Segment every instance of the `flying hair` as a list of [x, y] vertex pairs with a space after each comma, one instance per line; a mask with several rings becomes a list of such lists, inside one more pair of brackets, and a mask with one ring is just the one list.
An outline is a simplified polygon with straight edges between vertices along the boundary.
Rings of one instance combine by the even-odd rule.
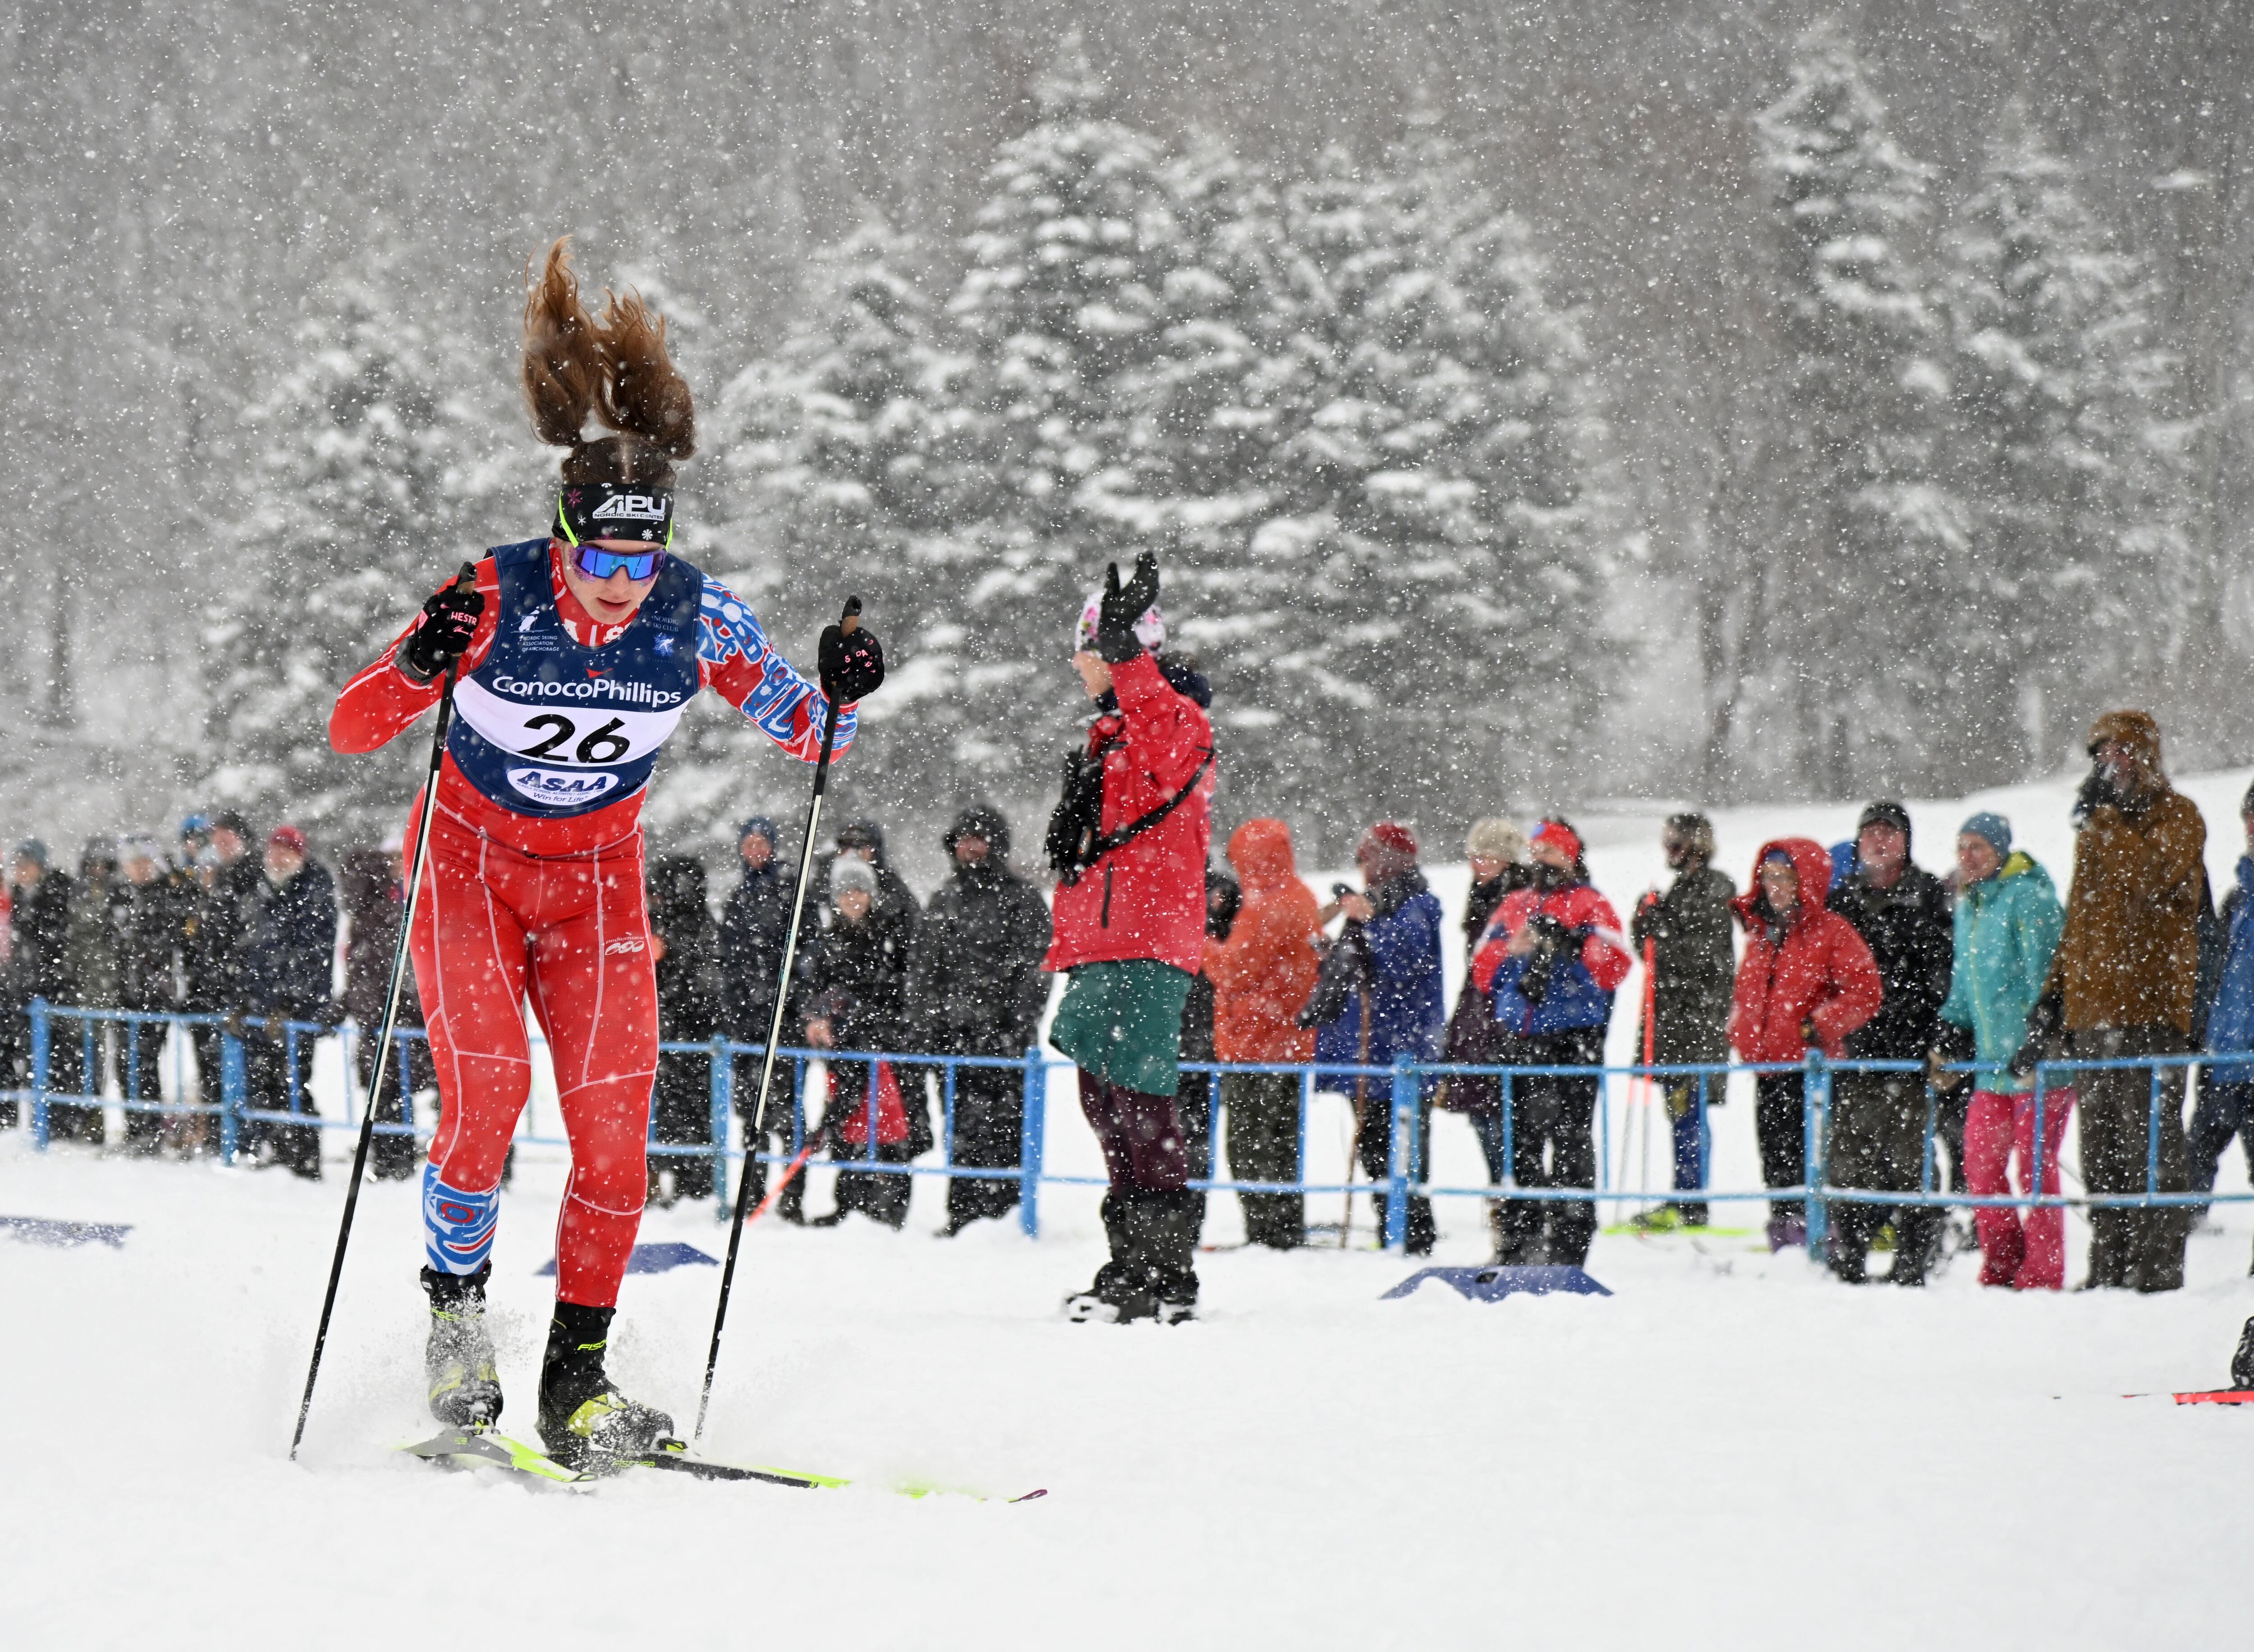
[[[562, 480], [575, 482], [643, 482], [667, 487], [674, 482], [674, 465], [695, 452], [695, 418], [691, 392], [668, 354], [664, 318], [653, 313], [638, 294], [606, 292], [602, 315], [592, 315], [583, 302], [566, 235], [552, 244], [537, 272], [528, 272], [522, 382], [535, 431], [541, 442], [569, 450], [562, 463]], [[614, 434], [589, 439], [583, 434], [590, 416]]]

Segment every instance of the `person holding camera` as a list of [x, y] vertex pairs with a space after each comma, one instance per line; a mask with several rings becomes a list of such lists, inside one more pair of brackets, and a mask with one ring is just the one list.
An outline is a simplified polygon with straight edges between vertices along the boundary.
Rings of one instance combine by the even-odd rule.
[[[1418, 842], [1409, 826], [1388, 820], [1369, 827], [1355, 850], [1363, 891], [1334, 886], [1333, 901], [1318, 911], [1320, 925], [1342, 915], [1348, 920], [1325, 958], [1307, 1018], [1318, 1025], [1315, 1060], [1321, 1066], [1390, 1067], [1399, 1058], [1424, 1063], [1438, 1060], [1446, 1026], [1442, 942], [1444, 911], [1418, 866]], [[1394, 1114], [1390, 1080], [1358, 1074], [1354, 1083], [1357, 1161], [1370, 1179], [1381, 1225], [1392, 1171]], [[1429, 1074], [1418, 1082], [1418, 1116], [1404, 1156], [1404, 1171], [1411, 1182], [1422, 1181], [1428, 1158], [1433, 1082]], [[1404, 1244], [1411, 1255], [1430, 1254], [1438, 1238], [1431, 1200], [1413, 1194], [1409, 1200]]]
[[[1474, 980], [1494, 995], [1497, 1023], [1514, 1036], [1511, 1063], [1536, 1068], [1600, 1066], [1614, 993], [1632, 967], [1628, 944], [1613, 906], [1591, 884], [1578, 834], [1563, 819], [1543, 820], [1530, 840], [1535, 880], [1502, 900], [1472, 962]], [[1519, 1187], [1593, 1188], [1597, 1173], [1592, 1124], [1601, 1075], [1537, 1072], [1515, 1079], [1507, 1090], [1512, 1133], [1510, 1172]], [[1504, 1265], [1584, 1264], [1596, 1230], [1594, 1197], [1571, 1200], [1506, 1200], [1497, 1219], [1497, 1262]]]
[[1194, 1316], [1197, 1212], [1178, 1108], [1182, 1019], [1193, 978], [1203, 965], [1214, 746], [1206, 681], [1180, 662], [1160, 660], [1166, 633], [1156, 558], [1144, 551], [1124, 588], [1115, 564], [1080, 616], [1072, 661], [1096, 710], [1083, 748], [1067, 756], [1064, 794], [1053, 814], [1046, 847], [1057, 875], [1046, 970], [1069, 974], [1048, 1038], [1076, 1067], [1082, 1107], [1102, 1149], [1110, 1184], [1101, 1208], [1110, 1255], [1091, 1284], [1066, 1301], [1074, 1320], [1177, 1322]]

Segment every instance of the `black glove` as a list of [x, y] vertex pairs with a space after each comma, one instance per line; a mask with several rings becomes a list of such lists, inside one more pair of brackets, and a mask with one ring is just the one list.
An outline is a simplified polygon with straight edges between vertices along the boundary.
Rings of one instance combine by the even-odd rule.
[[1133, 629], [1140, 617], [1157, 602], [1159, 593], [1159, 578], [1155, 555], [1146, 550], [1138, 556], [1134, 575], [1123, 589], [1116, 563], [1108, 564], [1104, 591], [1100, 606], [1096, 640], [1099, 656], [1108, 664], [1121, 664], [1139, 657], [1144, 651]]
[[2062, 993], [2053, 990], [2040, 997], [2026, 1016], [2026, 1037], [2009, 1064], [2009, 1072], [2017, 1078], [2031, 1075], [2041, 1061], [2050, 1057], [2051, 1046], [2063, 1029]]
[[1530, 926], [1548, 947], [1560, 949], [1576, 939], [1578, 933], [1556, 918], [1545, 914], [1537, 914], [1530, 920]]
[[875, 691], [884, 680], [885, 669], [881, 647], [873, 634], [860, 627], [861, 599], [857, 596], [847, 598], [840, 623], [823, 629], [817, 649], [819, 678], [826, 696], [842, 704], [851, 704]]
[[466, 564], [455, 579], [432, 595], [424, 606], [421, 622], [397, 650], [396, 661], [402, 674], [419, 684], [426, 684], [458, 662], [472, 639], [486, 603], [477, 588], [474, 567]]
[[1553, 982], [1554, 973], [1574, 932], [1549, 914], [1538, 914], [1529, 920], [1528, 928], [1538, 938], [1535, 949], [1527, 956], [1516, 985], [1517, 993], [1530, 1005], [1538, 1005], [1544, 1000]]
[[2118, 802], [2118, 794], [2104, 766], [2096, 766], [2082, 784], [2071, 811], [2071, 822], [2078, 828], [2085, 823], [2098, 808]]

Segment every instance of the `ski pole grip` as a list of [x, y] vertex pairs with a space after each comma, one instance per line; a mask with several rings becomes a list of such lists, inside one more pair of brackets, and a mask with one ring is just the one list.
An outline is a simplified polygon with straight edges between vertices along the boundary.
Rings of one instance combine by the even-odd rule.
[[861, 598], [858, 595], [852, 595], [846, 599], [842, 612], [839, 629], [843, 634], [850, 636], [859, 628], [859, 619], [863, 606]]
[[458, 590], [474, 590], [476, 584], [476, 570], [474, 564], [465, 561], [452, 584]]

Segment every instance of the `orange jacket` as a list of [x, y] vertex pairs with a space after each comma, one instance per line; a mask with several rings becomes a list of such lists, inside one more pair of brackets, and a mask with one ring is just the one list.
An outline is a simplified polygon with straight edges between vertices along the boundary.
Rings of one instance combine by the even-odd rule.
[[1207, 941], [1204, 969], [1215, 991], [1214, 1037], [1216, 1058], [1224, 1061], [1305, 1061], [1313, 1057], [1315, 1033], [1295, 1025], [1295, 1018], [1312, 991], [1319, 969], [1312, 937], [1318, 930], [1316, 899], [1296, 873], [1288, 826], [1278, 819], [1254, 819], [1242, 823], [1228, 840], [1227, 858], [1240, 877], [1242, 903], [1227, 942]]

